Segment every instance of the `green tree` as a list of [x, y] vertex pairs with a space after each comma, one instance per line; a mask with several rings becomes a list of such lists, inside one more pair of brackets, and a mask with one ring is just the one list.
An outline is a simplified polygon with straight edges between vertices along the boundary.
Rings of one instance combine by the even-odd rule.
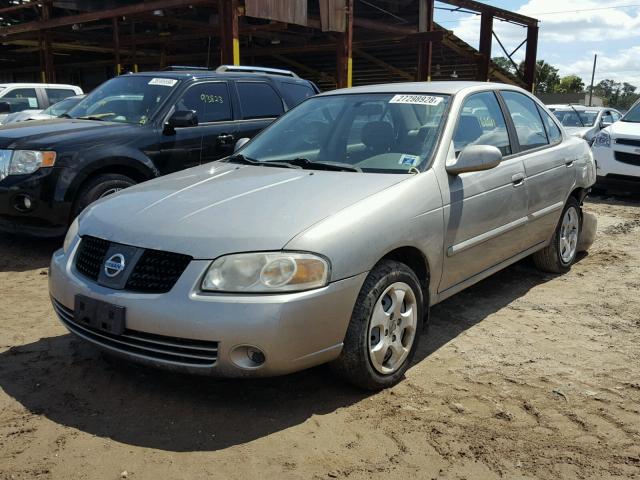
[[508, 58], [504, 57], [493, 57], [491, 61], [503, 70], [508, 72], [512, 74], [516, 74], [516, 70], [513, 64]]
[[608, 106], [624, 110], [628, 109], [640, 96], [640, 95], [636, 93], [637, 88], [627, 82], [623, 82], [621, 83], [611, 79], [604, 79], [595, 86], [593, 91], [594, 95], [601, 97], [605, 106]]
[[567, 75], [569, 76], [562, 77], [555, 91], [559, 93], [578, 93], [583, 92], [585, 87], [584, 83], [582, 79], [576, 75]]
[[[536, 63], [535, 90], [535, 94], [554, 93], [560, 84], [560, 77], [558, 73], [558, 69], [542, 60], [538, 60]], [[524, 72], [524, 61], [519, 64], [520, 72]]]

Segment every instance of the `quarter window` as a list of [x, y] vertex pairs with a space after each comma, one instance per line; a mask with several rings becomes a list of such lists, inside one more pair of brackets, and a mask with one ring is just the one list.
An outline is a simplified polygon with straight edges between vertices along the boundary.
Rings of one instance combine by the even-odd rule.
[[504, 117], [499, 104], [493, 92], [483, 92], [472, 95], [466, 99], [454, 134], [454, 147], [457, 155], [465, 147], [469, 145], [489, 145], [497, 147], [504, 156], [510, 155], [512, 150]]
[[315, 95], [315, 91], [307, 84], [300, 84], [288, 82], [283, 82], [281, 88], [285, 97], [291, 108], [296, 105], [300, 103], [307, 98]]
[[549, 143], [543, 123], [538, 110], [534, 101], [525, 95], [517, 92], [503, 91], [502, 94], [516, 129], [518, 140], [522, 151], [528, 150], [543, 146]]
[[538, 106], [539, 113], [543, 119], [549, 141], [551, 144], [555, 144], [561, 142], [562, 136], [560, 130], [549, 114], [548, 114]]
[[226, 82], [207, 82], [193, 85], [184, 93], [182, 98], [177, 103], [175, 108], [177, 112], [187, 110], [195, 111], [198, 118], [198, 123], [204, 123], [231, 120], [232, 116], [228, 88]]
[[271, 118], [280, 116], [284, 110], [281, 98], [269, 84], [262, 82], [238, 82], [237, 85], [243, 117], [244, 119]]
[[19, 88], [12, 90], [3, 96], [0, 100], [9, 103], [11, 107], [11, 112], [17, 112], [29, 109], [36, 109], [40, 108], [35, 88]]

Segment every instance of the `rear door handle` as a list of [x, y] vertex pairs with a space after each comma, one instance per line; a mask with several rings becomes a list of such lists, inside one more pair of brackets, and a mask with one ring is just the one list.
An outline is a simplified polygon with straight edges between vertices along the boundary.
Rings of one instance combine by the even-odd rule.
[[232, 142], [234, 138], [235, 137], [231, 134], [222, 134], [217, 137], [220, 143], [224, 145], [226, 145]]
[[524, 184], [525, 177], [524, 173], [517, 173], [512, 176], [512, 182], [515, 187], [520, 186]]

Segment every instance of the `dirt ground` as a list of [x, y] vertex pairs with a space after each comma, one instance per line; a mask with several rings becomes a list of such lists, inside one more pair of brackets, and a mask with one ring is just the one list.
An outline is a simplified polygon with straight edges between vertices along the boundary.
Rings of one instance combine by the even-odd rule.
[[599, 236], [589, 255], [585, 256], [564, 277], [539, 273], [525, 260], [433, 308], [430, 332], [423, 336], [415, 363], [399, 386], [379, 394], [366, 394], [336, 381], [325, 367], [281, 378], [245, 381], [180, 376], [134, 366], [109, 364], [90, 347], [73, 339], [57, 321], [48, 303], [47, 263], [55, 244], [0, 235], [0, 479], [332, 479], [479, 479], [640, 478], [640, 200], [597, 198], [585, 207], [599, 216]]

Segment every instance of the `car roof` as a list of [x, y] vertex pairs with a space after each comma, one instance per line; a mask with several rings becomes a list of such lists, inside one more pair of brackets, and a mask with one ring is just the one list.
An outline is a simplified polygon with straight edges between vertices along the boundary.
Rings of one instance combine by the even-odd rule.
[[369, 93], [416, 93], [445, 94], [452, 95], [460, 92], [464, 90], [486, 90], [507, 89], [521, 91], [525, 91], [519, 87], [507, 84], [496, 82], [464, 81], [435, 81], [431, 82], [409, 82], [395, 83], [361, 86], [335, 90], [321, 94], [322, 95], [348, 94]]
[[22, 87], [66, 87], [74, 89], [79, 89], [80, 87], [75, 85], [67, 84], [48, 83], [26, 82], [11, 82], [7, 83], [0, 83], [0, 88], [15, 87], [15, 86]]
[[583, 105], [556, 104], [547, 105], [548, 108], [552, 109], [560, 110], [558, 109], [566, 110], [570, 111], [574, 109], [577, 110], [590, 110], [599, 111], [607, 109], [610, 110], [616, 110], [611, 108], [606, 107], [592, 106], [591, 107]]
[[145, 72], [129, 73], [125, 76], [141, 76], [166, 78], [179, 80], [192, 79], [222, 78], [231, 79], [264, 78], [270, 78], [276, 80], [281, 80], [296, 83], [309, 83], [309, 81], [298, 77], [294, 77], [283, 75], [260, 72], [218, 72], [214, 70], [183, 70], [179, 70], [147, 71]]

